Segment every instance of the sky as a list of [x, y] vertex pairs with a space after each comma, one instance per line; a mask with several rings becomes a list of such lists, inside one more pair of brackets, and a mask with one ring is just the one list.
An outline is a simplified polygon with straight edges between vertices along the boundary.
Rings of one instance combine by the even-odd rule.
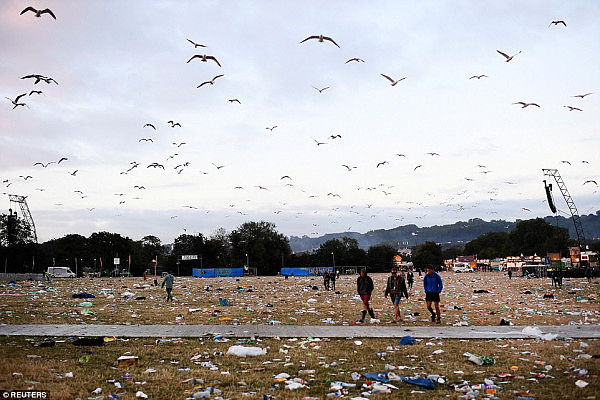
[[[552, 215], [545, 199], [542, 168], [558, 170], [581, 215], [600, 210], [599, 187], [600, 166], [600, 2], [592, 1], [303, 1], [51, 1], [2, 0], [0, 8], [0, 213], [17, 208], [6, 194], [25, 195], [41, 242], [73, 233], [86, 236], [105, 230], [138, 240], [152, 234], [168, 244], [181, 234], [213, 235], [220, 227], [229, 232], [247, 221], [270, 221], [285, 236], [316, 236], [339, 232], [364, 232], [410, 224], [421, 226], [443, 225], [473, 218], [516, 220]], [[562, 216], [570, 211], [554, 181], [554, 199]], [[20, 12], [27, 6], [52, 10], [56, 20], [48, 13]], [[23, 76], [36, 74], [52, 78], [48, 83]], [[515, 57], [508, 61], [499, 51]]]

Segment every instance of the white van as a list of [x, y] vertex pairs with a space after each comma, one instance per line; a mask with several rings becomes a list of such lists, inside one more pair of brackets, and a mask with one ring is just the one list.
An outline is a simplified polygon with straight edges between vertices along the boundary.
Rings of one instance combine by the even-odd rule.
[[66, 267], [48, 267], [48, 273], [51, 278], [73, 278], [77, 276], [75, 274], [70, 268]]
[[473, 270], [468, 263], [462, 262], [456, 262], [453, 266], [453, 271], [458, 273], [465, 272], [473, 272]]

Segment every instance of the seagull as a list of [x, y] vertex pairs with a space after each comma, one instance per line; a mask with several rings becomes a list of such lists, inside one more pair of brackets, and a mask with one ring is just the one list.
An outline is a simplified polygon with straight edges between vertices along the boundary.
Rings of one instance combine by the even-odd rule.
[[20, 175], [19, 177], [24, 178], [22, 179], [27, 180], [33, 178], [33, 177], [29, 175], [25, 176]]
[[333, 140], [337, 138], [342, 138], [341, 134], [337, 134], [335, 135], [330, 135], [329, 138]]
[[407, 78], [405, 77], [398, 79], [400, 80], [395, 80], [392, 78], [384, 74], [379, 74], [389, 80], [391, 82], [391, 86], [394, 86], [398, 83]]
[[487, 75], [483, 74], [481, 75], [474, 75], [469, 78], [469, 79], [473, 79], [475, 78], [479, 80], [480, 79], [484, 77], [488, 77]]
[[229, 99], [228, 102], [232, 103], [234, 102], [238, 102], [236, 103], [241, 104], [240, 100], [236, 98], [232, 99]]
[[182, 146], [183, 145], [187, 144], [186, 142], [182, 142], [178, 143], [174, 142], [172, 144], [177, 146], [178, 148]]
[[331, 88], [329, 87], [325, 87], [320, 89], [316, 87], [312, 86], [312, 87], [320, 93], [321, 93], [327, 89]]
[[356, 166], [351, 167], [345, 164], [342, 164], [344, 165], [340, 165], [342, 166], [346, 168], [347, 168], [348, 171], [352, 171], [350, 170], [357, 168]]
[[585, 160], [582, 160], [581, 163], [588, 164], [589, 164], [589, 162]]
[[324, 142], [320, 142], [313, 138], [313, 142], [314, 140], [317, 145], [318, 146], [328, 144]]
[[142, 138], [138, 140], [138, 142], [147, 141], [153, 142], [153, 139], [151, 138]]
[[20, 98], [27, 95], [27, 93], [24, 93], [19, 95], [13, 100], [8, 97], [4, 97], [9, 100], [10, 100], [14, 107], [13, 108], [14, 110], [17, 106], [21, 105], [22, 106], [27, 105], [24, 103], [20, 103], [18, 102]]
[[587, 93], [578, 95], [571, 96], [574, 97], [578, 97], [583, 99], [585, 97], [589, 95], [593, 94], [593, 92], [591, 92]]
[[377, 168], [382, 165], [388, 164], [388, 161], [381, 161], [383, 162], [379, 162], [376, 167]]
[[154, 129], [155, 131], [156, 129], [154, 125], [150, 123], [145, 123], [143, 127], [150, 127]]
[[514, 104], [522, 105], [522, 108], [525, 108], [529, 106], [537, 106], [539, 108], [540, 106], [536, 103], [526, 103], [521, 101], [519, 102], [511, 103]]
[[506, 62], [510, 62], [516, 55], [521, 53], [521, 51], [511, 56], [499, 50], [497, 50], [497, 52], [506, 58]]
[[32, 94], [36, 94], [40, 95], [44, 93], [43, 92], [39, 90], [31, 90], [28, 95], [31, 96]]
[[435, 152], [427, 152], [429, 153], [424, 153], [432, 156], [439, 156], [439, 154]]
[[75, 176], [77, 174], [78, 170], [74, 170], [73, 172], [70, 172], [70, 175]]
[[396, 152], [396, 156], [402, 157], [406, 157], [406, 155], [405, 154], [397, 153]]
[[418, 166], [414, 167], [413, 171], [417, 171], [415, 170], [419, 168], [423, 166], [421, 165], [416, 165]]
[[[173, 129], [176, 125], [177, 126], [181, 127], [181, 125], [179, 122], [175, 122], [172, 120], [168, 121], [167, 123], [171, 124], [171, 126]], [[215, 79], [217, 78], [213, 78], [213, 80]]]
[[325, 36], [321, 35], [312, 35], [301, 41], [300, 43], [302, 43], [312, 39], [316, 39], [320, 42], [324, 42], [326, 40], [331, 42], [339, 48], [341, 47], [330, 37]]
[[583, 110], [577, 107], [569, 106], [565, 106], [567, 105], [563, 106], [564, 107], [569, 109], [569, 111], [573, 111], [575, 110], [579, 111], [583, 111]]
[[285, 175], [281, 177], [280, 180], [282, 180], [286, 178], [291, 180], [292, 179], [289, 175]]
[[214, 77], [209, 81], [202, 82], [197, 88], [199, 88], [206, 84], [214, 85], [216, 79], [220, 77], [224, 76], [224, 74], [221, 74]]
[[554, 20], [556, 21], [552, 21], [548, 26], [549, 27], [553, 25], [557, 26], [559, 24], [563, 24], [566, 28], [567, 24], [566, 25], [565, 21], [561, 20]]
[[350, 59], [345, 62], [346, 64], [354, 61], [355, 62], [363, 62], [364, 64], [364, 60], [355, 57]]
[[259, 185], [256, 185], [255, 187], [260, 189], [263, 190], [268, 190], [267, 188]]
[[598, 186], [597, 182], [594, 180], [587, 180], [582, 184], [584, 185], [588, 183], [592, 183], [597, 186]]
[[570, 165], [572, 164], [570, 162], [565, 160], [561, 160], [561, 163], [564, 163]]
[[40, 165], [45, 168], [49, 166], [48, 165], [55, 163], [56, 162], [50, 161], [52, 162], [49, 162], [45, 164], [41, 162], [37, 162], [33, 164], [33, 166]]
[[162, 168], [163, 170], [165, 169], [163, 165], [155, 162], [150, 164], [146, 167], [148, 168], [152, 167], [153, 168]]
[[47, 8], [42, 10], [38, 10], [30, 6], [26, 8], [19, 14], [22, 15], [26, 12], [29, 11], [30, 11], [34, 12], [36, 17], [40, 18], [42, 14], [46, 13], [50, 14], [56, 21], [56, 17], [54, 14], [51, 10]]
[[198, 58], [203, 62], [207, 62], [209, 60], [213, 60], [220, 68], [221, 66], [221, 65], [217, 59], [213, 56], [211, 55], [201, 54], [203, 55], [197, 54], [193, 56], [186, 62], [188, 63], [193, 60], [193, 59]]
[[217, 169], [221, 169], [222, 168], [226, 166], [224, 165], [218, 165], [214, 163], [211, 164], [214, 165]]
[[521, 209], [525, 211], [529, 211], [530, 213], [531, 210], [527, 208], [523, 207]]
[[189, 42], [193, 45], [194, 45], [194, 48], [201, 47], [208, 47], [202, 44], [197, 43], [187, 38], [185, 39]]
[[266, 127], [265, 129], [272, 131], [279, 126], [275, 125], [271, 127]]
[[27, 75], [23, 77], [20, 78], [22, 79], [26, 79], [33, 78], [37, 80], [33, 83], [36, 84], [43, 80], [45, 82], [49, 84], [53, 81], [56, 85], [57, 84], [59, 83], [52, 78], [37, 74], [30, 74], [32, 75]]
[[141, 189], [139, 190], [144, 189], [146, 188], [144, 186], [134, 185], [134, 188]]

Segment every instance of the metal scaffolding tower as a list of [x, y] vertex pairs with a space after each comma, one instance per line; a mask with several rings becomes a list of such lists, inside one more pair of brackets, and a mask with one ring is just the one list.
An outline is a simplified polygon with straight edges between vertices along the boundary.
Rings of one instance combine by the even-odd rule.
[[35, 224], [26, 201], [26, 196], [8, 194], [11, 203], [17, 203], [20, 207], [24, 223], [31, 233], [33, 239], [36, 244], [38, 242]]
[[575, 228], [577, 236], [578, 241], [580, 246], [585, 244], [585, 239], [582, 225], [580, 216], [574, 202], [567, 189], [565, 184], [560, 175], [557, 169], [542, 169], [545, 176], [552, 177], [554, 178], [561, 192], [570, 211]]

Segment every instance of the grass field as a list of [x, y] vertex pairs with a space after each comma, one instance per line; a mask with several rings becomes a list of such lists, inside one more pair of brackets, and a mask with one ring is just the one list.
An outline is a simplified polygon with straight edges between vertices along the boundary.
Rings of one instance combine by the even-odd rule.
[[[109, 399], [112, 393], [123, 399], [134, 399], [139, 390], [152, 399], [182, 399], [211, 387], [221, 390], [223, 399], [263, 399], [265, 394], [278, 399], [326, 398], [328, 393], [335, 393], [330, 383], [339, 381], [357, 385], [346, 389], [345, 398], [357, 397], [372, 388], [363, 374], [389, 371], [403, 377], [440, 375], [446, 383], [438, 383], [433, 391], [403, 382], [390, 381], [397, 388], [388, 393], [372, 394], [371, 398], [441, 399], [454, 398], [464, 394], [455, 390], [454, 386], [466, 380], [472, 385], [483, 384], [485, 379], [491, 379], [498, 387], [494, 395], [502, 399], [516, 399], [519, 394], [537, 399], [596, 399], [600, 390], [598, 379], [598, 359], [589, 357], [600, 355], [600, 342], [596, 340], [556, 341], [512, 340], [420, 340], [415, 345], [400, 346], [397, 339], [311, 339], [242, 339], [219, 343], [210, 337], [199, 339], [118, 339], [99, 347], [75, 347], [68, 338], [60, 341], [53, 347], [34, 347], [40, 338], [0, 338], [4, 361], [0, 365], [0, 388], [49, 390], [53, 399]], [[233, 344], [267, 349], [266, 355], [243, 358], [225, 354]], [[496, 364], [480, 366], [472, 363], [463, 355], [465, 351], [494, 358]], [[124, 354], [140, 357], [138, 367], [118, 368], [117, 359]], [[305, 387], [292, 390], [285, 388], [296, 378], [296, 384], [306, 380]], [[289, 373], [289, 378], [278, 381], [274, 378], [281, 373]], [[581, 380], [590, 384], [584, 388], [577, 387], [575, 382]], [[362, 375], [357, 381], [352, 378], [353, 371]], [[92, 393], [97, 387], [102, 389], [101, 395]], [[488, 398], [484, 394], [483, 388], [478, 398]], [[219, 397], [216, 391], [209, 398]]]
[[[151, 399], [183, 399], [203, 392], [210, 398], [247, 399], [292, 399], [342, 397], [351, 399], [369, 395], [373, 399], [393, 398], [420, 399], [455, 399], [464, 394], [454, 388], [466, 380], [472, 385], [483, 385], [485, 381], [503, 388], [481, 387], [477, 398], [516, 399], [521, 396], [543, 399], [597, 399], [600, 395], [599, 373], [600, 340], [537, 341], [532, 339], [506, 340], [456, 340], [426, 339], [409, 346], [401, 346], [397, 339], [350, 338], [340, 339], [312, 338], [241, 338], [222, 341], [207, 336], [202, 338], [108, 339], [102, 347], [75, 346], [72, 338], [55, 338], [54, 347], [40, 347], [43, 338], [0, 337], [0, 389], [24, 389], [49, 390], [52, 399], [133, 399], [146, 394]], [[337, 280], [337, 290], [325, 291], [319, 278], [246, 277], [242, 278], [176, 278], [173, 303], [165, 303], [164, 291], [139, 278], [111, 279], [66, 279], [37, 284], [0, 285], [0, 322], [11, 324], [33, 323], [138, 324], [261, 324], [273, 321], [297, 325], [350, 324], [359, 317], [360, 303], [355, 297], [355, 277], [344, 276]], [[497, 325], [502, 317], [517, 325], [532, 325], [598, 323], [598, 281], [566, 280], [563, 289], [552, 289], [549, 280], [516, 278], [510, 280], [501, 273], [456, 274], [447, 272], [442, 274], [445, 286], [442, 296], [442, 325]], [[386, 372], [406, 377], [437, 375], [442, 377], [433, 391], [393, 379], [390, 383], [394, 388], [372, 385], [363, 374]], [[422, 287], [418, 275], [410, 298], [402, 304], [405, 326], [429, 325], [423, 300]], [[391, 303], [382, 296], [387, 274], [374, 274], [375, 290], [372, 303], [383, 325], [390, 320]], [[266, 355], [244, 358], [226, 354], [233, 344], [266, 349]], [[477, 365], [469, 361], [464, 352], [495, 358], [493, 365]], [[117, 359], [125, 354], [140, 357], [138, 366], [118, 367]], [[97, 296], [84, 308], [72, 293], [88, 292]], [[336, 382], [344, 382], [346, 387], [336, 391]], [[288, 378], [274, 379], [281, 373], [289, 374]], [[219, 298], [228, 300], [228, 306], [219, 304]], [[352, 376], [353, 371], [361, 375], [355, 382]], [[554, 298], [543, 298], [551, 292]]]
[[[188, 277], [176, 278], [173, 293], [176, 300], [172, 303], [165, 303], [165, 291], [140, 278], [56, 279], [50, 283], [5, 285], [1, 287], [0, 322], [13, 324], [34, 323], [179, 324], [260, 324], [278, 321], [283, 324], [302, 325], [351, 324], [360, 317], [361, 302], [356, 296], [356, 276], [343, 276], [337, 280], [336, 290], [325, 291], [321, 279], [314, 277], [296, 277], [286, 280], [282, 277], [194, 278]], [[505, 274], [497, 272], [465, 274], [446, 272], [442, 274], [445, 286], [441, 298], [443, 324], [481, 325], [497, 325], [503, 318], [517, 325], [547, 325], [575, 323], [597, 323], [600, 319], [598, 300], [599, 279], [589, 283], [584, 279], [566, 279], [562, 289], [553, 289], [549, 279], [508, 278]], [[401, 304], [406, 325], [421, 325], [430, 323], [425, 307], [422, 283], [417, 274], [410, 298]], [[387, 274], [373, 274], [375, 287], [372, 303], [378, 318], [384, 323], [391, 320], [392, 307], [390, 301], [383, 296]], [[89, 300], [72, 299], [72, 294], [86, 292], [97, 296]], [[92, 307], [79, 306], [84, 301], [92, 302]], [[219, 305], [219, 298], [227, 300], [228, 306]], [[543, 298], [550, 292], [554, 298]]]

